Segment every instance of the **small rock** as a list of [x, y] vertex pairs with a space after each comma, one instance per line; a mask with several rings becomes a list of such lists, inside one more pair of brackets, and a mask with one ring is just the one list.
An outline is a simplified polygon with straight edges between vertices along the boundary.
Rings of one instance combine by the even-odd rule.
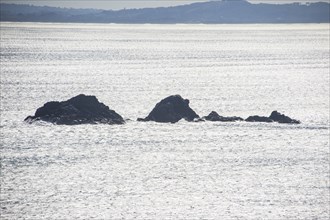
[[182, 119], [184, 119], [188, 121], [193, 121], [197, 119], [199, 119], [199, 117], [189, 106], [189, 101], [188, 99], [184, 99], [179, 95], [174, 95], [166, 98], [162, 100], [158, 103], [156, 105], [146, 118], [139, 118], [136, 120], [141, 121], [151, 121], [160, 122], [167, 123], [165, 122], [175, 123]]
[[270, 119], [279, 123], [285, 123], [296, 124], [300, 124], [300, 121], [298, 120], [292, 119], [289, 117], [276, 111], [273, 111], [269, 117]]
[[244, 118], [234, 116], [232, 117], [228, 117], [220, 116], [217, 112], [213, 111], [207, 116], [206, 116], [202, 118], [208, 121], [216, 121], [227, 122], [242, 121], [243, 119]]
[[296, 124], [300, 124], [300, 121], [293, 119], [292, 119], [289, 117], [276, 111], [273, 111], [269, 117], [261, 116], [250, 116], [244, 121], [253, 122], [272, 122], [285, 123]]
[[250, 122], [273, 122], [273, 120], [268, 117], [263, 116], [259, 116], [255, 115], [256, 116], [250, 116], [246, 119], [245, 120], [245, 121]]

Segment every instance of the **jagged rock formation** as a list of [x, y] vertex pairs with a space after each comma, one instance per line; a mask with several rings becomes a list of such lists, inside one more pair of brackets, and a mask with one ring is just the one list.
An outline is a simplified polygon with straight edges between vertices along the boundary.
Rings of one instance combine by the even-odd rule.
[[276, 111], [273, 111], [269, 117], [270, 119], [279, 123], [285, 123], [296, 124], [300, 124], [300, 121], [295, 119], [292, 119], [289, 117]]
[[292, 119], [289, 117], [276, 111], [273, 111], [269, 117], [261, 116], [250, 116], [244, 121], [253, 122], [274, 122], [283, 123], [296, 124], [300, 124], [300, 121], [298, 120]]
[[[82, 94], [65, 101], [60, 102], [56, 101], [48, 102], [42, 107], [38, 108], [34, 116], [29, 116], [24, 120], [27, 122], [32, 123], [36, 121], [44, 121], [61, 125], [94, 124], [98, 123], [111, 124], [121, 124], [125, 123], [124, 119], [118, 114], [107, 106], [99, 102], [95, 96], [87, 96]], [[207, 116], [206, 116], [201, 119], [197, 113], [189, 107], [189, 99], [184, 99], [179, 95], [174, 95], [166, 98], [157, 103], [156, 105], [146, 118], [138, 118], [138, 121], [153, 121], [167, 123], [165, 122], [175, 123], [182, 119], [189, 121], [193, 121], [197, 122], [206, 120], [209, 121], [219, 121], [224, 122], [241, 121], [244, 119], [235, 116], [229, 117], [220, 116], [217, 112], [213, 111]], [[276, 111], [273, 111], [269, 117], [261, 116], [256, 116], [258, 115], [248, 117], [245, 121], [250, 122], [273, 122], [295, 124], [299, 124], [300, 122]]]
[[246, 119], [245, 120], [245, 121], [250, 122], [273, 122], [273, 120], [268, 117], [264, 116], [260, 116], [256, 115], [254, 116], [250, 116]]
[[217, 112], [213, 111], [207, 116], [205, 116], [202, 118], [208, 121], [214, 121], [229, 122], [240, 121], [244, 120], [243, 118], [234, 116], [232, 117], [228, 117], [220, 116]]
[[189, 101], [188, 99], [184, 99], [179, 95], [174, 95], [166, 98], [157, 103], [153, 110], [152, 110], [146, 118], [142, 119], [143, 118], [138, 118], [138, 121], [149, 121], [162, 122], [164, 123], [169, 122], [173, 123], [177, 122], [182, 119], [184, 119], [188, 121], [192, 121], [197, 120], [198, 122], [199, 117], [189, 106]]
[[107, 106], [99, 102], [95, 96], [88, 96], [81, 94], [66, 101], [60, 102], [56, 101], [48, 102], [42, 107], [38, 108], [34, 116], [29, 116], [24, 120], [31, 123], [39, 120], [49, 122], [60, 125], [94, 124], [98, 123], [111, 124], [121, 124], [125, 123], [123, 118], [118, 114]]

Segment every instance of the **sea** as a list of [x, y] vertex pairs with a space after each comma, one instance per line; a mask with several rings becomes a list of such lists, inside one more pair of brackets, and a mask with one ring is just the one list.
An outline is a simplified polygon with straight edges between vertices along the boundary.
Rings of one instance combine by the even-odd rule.
[[[162, 25], [43, 23], [21, 23], [1, 22], [1, 59], [0, 142], [1, 164], [0, 219], [53, 219], [57, 220], [86, 219], [213, 219], [326, 220], [330, 218], [330, 201], [329, 90], [330, 80], [329, 24], [221, 24], [217, 25], [189, 24]], [[25, 123], [24, 119], [48, 101], [63, 101], [80, 94], [94, 95], [103, 103], [127, 119], [124, 125], [55, 125], [44, 122], [32, 124]], [[190, 107], [202, 117], [214, 111], [224, 116], [239, 116], [245, 118], [252, 115], [269, 116], [273, 109], [300, 121], [300, 125], [271, 123], [231, 122], [189, 122], [182, 120], [176, 123], [137, 122], [137, 118], [147, 116], [157, 102], [168, 96], [178, 94], [190, 101]]]

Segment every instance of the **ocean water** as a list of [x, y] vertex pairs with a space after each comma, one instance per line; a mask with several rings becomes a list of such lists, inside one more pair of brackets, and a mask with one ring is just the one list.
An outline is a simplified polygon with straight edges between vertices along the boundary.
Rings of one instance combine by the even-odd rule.
[[[228, 219], [330, 219], [329, 116], [329, 24], [249, 25], [142, 25], [86, 24], [1, 23], [1, 143], [1, 188], [0, 197], [1, 219]], [[46, 102], [54, 100], [63, 101], [82, 93], [94, 96], [128, 120], [125, 125], [95, 125], [57, 126], [45, 123], [27, 124], [22, 121]], [[145, 117], [160, 99], [176, 93], [190, 100], [190, 105], [201, 117], [213, 110], [225, 116], [269, 115], [274, 109], [301, 121], [300, 125], [236, 122], [232, 123], [216, 122], [191, 123], [183, 121], [173, 124], [136, 122], [137, 117]]]

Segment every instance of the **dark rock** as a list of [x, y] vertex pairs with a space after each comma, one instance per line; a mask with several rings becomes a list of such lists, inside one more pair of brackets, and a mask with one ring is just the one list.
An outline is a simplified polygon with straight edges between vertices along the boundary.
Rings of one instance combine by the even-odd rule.
[[199, 117], [189, 106], [189, 101], [188, 99], [184, 99], [179, 95], [174, 95], [166, 98], [157, 103], [153, 110], [152, 110], [146, 118], [142, 119], [143, 118], [138, 118], [138, 121], [147, 121], [164, 122], [169, 122], [173, 123], [177, 122], [182, 119], [184, 119], [188, 121], [193, 121], [197, 119], [199, 119]]
[[250, 122], [273, 122], [273, 120], [268, 117], [263, 116], [259, 116], [255, 115], [257, 116], [250, 116], [246, 119], [245, 120], [245, 121]]
[[206, 116], [202, 118], [208, 121], [218, 121], [225, 122], [242, 121], [243, 119], [244, 118], [234, 116], [232, 117], [228, 117], [220, 116], [217, 112], [213, 111], [207, 116]]
[[273, 111], [269, 117], [270, 119], [279, 123], [285, 123], [296, 124], [300, 124], [300, 121], [298, 120], [292, 119], [289, 117], [276, 111]]
[[38, 120], [49, 122], [56, 124], [70, 125], [83, 124], [94, 124], [98, 123], [111, 124], [123, 124], [124, 122], [123, 118], [118, 114], [107, 106], [99, 102], [95, 96], [88, 96], [81, 94], [66, 101], [60, 102], [53, 101], [47, 103], [42, 107], [37, 110], [34, 116], [29, 116], [24, 120], [28, 122], [40, 121]]
[[272, 122], [285, 123], [296, 124], [300, 124], [300, 121], [293, 119], [292, 119], [289, 117], [276, 111], [273, 111], [269, 117], [261, 116], [252, 116], [248, 117], [245, 121], [252, 122]]

